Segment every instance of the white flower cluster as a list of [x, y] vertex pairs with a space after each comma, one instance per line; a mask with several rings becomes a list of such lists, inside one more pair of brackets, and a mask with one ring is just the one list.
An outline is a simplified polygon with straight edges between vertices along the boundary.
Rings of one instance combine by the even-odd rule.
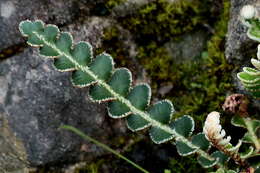
[[230, 143], [231, 137], [229, 136], [226, 138], [224, 138], [226, 134], [225, 130], [223, 129], [222, 128], [220, 124], [220, 113], [216, 112], [211, 112], [207, 117], [204, 126], [203, 131], [207, 138], [212, 144], [217, 145], [225, 146]]
[[257, 11], [254, 6], [250, 5], [247, 5], [242, 8], [240, 13], [241, 17], [243, 17], [245, 19], [250, 19], [255, 17], [257, 12]]

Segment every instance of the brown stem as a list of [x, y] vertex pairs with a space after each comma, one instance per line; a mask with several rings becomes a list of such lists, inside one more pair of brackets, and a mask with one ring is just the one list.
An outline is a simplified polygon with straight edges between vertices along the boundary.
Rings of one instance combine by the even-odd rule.
[[219, 144], [219, 140], [214, 139], [210, 139], [213, 145], [214, 146], [219, 150], [223, 152], [226, 155], [232, 158], [235, 162], [243, 167], [247, 167], [249, 166], [247, 162], [243, 159], [240, 157], [239, 153], [234, 152], [230, 151], [229, 151], [224, 147], [226, 146], [220, 145]]

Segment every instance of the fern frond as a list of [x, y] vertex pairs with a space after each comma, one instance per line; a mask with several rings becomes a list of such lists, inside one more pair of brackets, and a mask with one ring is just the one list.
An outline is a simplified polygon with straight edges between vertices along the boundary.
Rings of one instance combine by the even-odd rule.
[[103, 53], [93, 58], [92, 46], [86, 42], [80, 42], [73, 45], [73, 39], [70, 33], [62, 32], [54, 25], [46, 25], [41, 21], [31, 21], [27, 20], [20, 23], [19, 28], [24, 37], [28, 37], [27, 43], [32, 46], [39, 47], [41, 55], [54, 59], [54, 67], [58, 70], [62, 72], [72, 71], [71, 81], [75, 87], [90, 87], [89, 91], [89, 95], [92, 100], [99, 103], [105, 102], [109, 102], [107, 107], [109, 116], [113, 118], [122, 118], [126, 117], [127, 126], [130, 130], [135, 131], [141, 130], [150, 127], [149, 132], [152, 141], [158, 144], [166, 142], [175, 138], [177, 149], [179, 154], [185, 156], [195, 153], [199, 154], [199, 161], [203, 167], [210, 167], [217, 164], [221, 166], [220, 159], [214, 155], [210, 155], [204, 150], [208, 150], [210, 144], [206, 139], [204, 134], [201, 133], [191, 137], [194, 129], [194, 121], [192, 117], [185, 115], [172, 122], [172, 115], [174, 112], [173, 104], [167, 100], [160, 101], [154, 105], [150, 105], [151, 93], [151, 87], [147, 84], [139, 84], [132, 87], [132, 76], [130, 71], [125, 68], [114, 68], [114, 62], [112, 57], [108, 53]]
[[[259, 98], [260, 96], [260, 46], [258, 46], [258, 48], [257, 59], [252, 58], [251, 61], [252, 65], [256, 68], [245, 67], [243, 68], [243, 72], [238, 73], [237, 76], [238, 78], [242, 83], [246, 90], [248, 90], [254, 97]], [[260, 19], [253, 16], [253, 17], [247, 19], [243, 19], [245, 20], [244, 22], [249, 28], [247, 34], [248, 37], [253, 40], [260, 42]], [[249, 8], [253, 8], [254, 10], [254, 6]]]

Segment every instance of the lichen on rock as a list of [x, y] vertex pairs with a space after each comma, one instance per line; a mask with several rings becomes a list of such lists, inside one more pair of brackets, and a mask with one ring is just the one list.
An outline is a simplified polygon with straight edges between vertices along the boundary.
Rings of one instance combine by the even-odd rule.
[[0, 108], [0, 147], [1, 145], [0, 154], [0, 172], [12, 172], [29, 173], [29, 171], [27, 168], [29, 164], [27, 161], [27, 156], [25, 148], [21, 140], [15, 136], [15, 135], [9, 126], [8, 121], [2, 110], [2, 108]]

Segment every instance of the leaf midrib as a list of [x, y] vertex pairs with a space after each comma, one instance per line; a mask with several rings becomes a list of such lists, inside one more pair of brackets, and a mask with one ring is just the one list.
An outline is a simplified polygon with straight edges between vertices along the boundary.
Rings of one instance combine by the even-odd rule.
[[[49, 42], [39, 33], [35, 31], [32, 33], [41, 40], [48, 46], [49, 46], [55, 50], [59, 54], [64, 56], [76, 66], [76, 67], [89, 75], [102, 86], [106, 89], [116, 98], [122, 103], [129, 107], [129, 108], [134, 114], [138, 114], [139, 115], [144, 119], [151, 123], [152, 125], [153, 126], [158, 127], [164, 131], [173, 135], [175, 139], [179, 140], [185, 143], [190, 147], [192, 148], [196, 148], [197, 150], [196, 152], [202, 156], [210, 160], [215, 160], [213, 157], [209, 156], [206, 152], [202, 150], [198, 147], [190, 142], [188, 139], [183, 136], [179, 134], [173, 129], [151, 118], [149, 115], [142, 111], [134, 107], [131, 103], [131, 102], [115, 92], [107, 83], [97, 77], [88, 67], [89, 66], [83, 66], [79, 64], [76, 60], [74, 60], [72, 56], [61, 51], [56, 45]], [[218, 163], [217, 164], [222, 167], [222, 165]]]

